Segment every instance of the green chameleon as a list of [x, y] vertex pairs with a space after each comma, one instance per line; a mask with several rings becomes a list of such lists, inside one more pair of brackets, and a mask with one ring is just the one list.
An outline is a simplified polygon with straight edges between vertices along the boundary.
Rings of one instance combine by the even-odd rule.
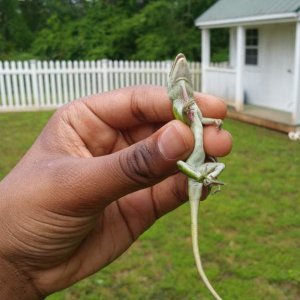
[[194, 99], [190, 73], [188, 67], [187, 60], [183, 54], [178, 54], [173, 64], [169, 77], [168, 90], [168, 94], [173, 106], [173, 111], [175, 118], [189, 125], [194, 135], [195, 143], [194, 150], [186, 161], [178, 161], [177, 164], [180, 171], [189, 177], [188, 182], [188, 193], [191, 210], [191, 226], [193, 250], [197, 268], [200, 275], [203, 281], [212, 294], [217, 300], [221, 300], [220, 296], [215, 291], [208, 280], [205, 274], [202, 266], [198, 243], [198, 209], [203, 187], [204, 185], [210, 190], [213, 185], [219, 187], [224, 184], [216, 179], [225, 167], [224, 163], [219, 163], [212, 157], [213, 162], [205, 162], [206, 157], [203, 146], [203, 125], [215, 124], [219, 129], [222, 124], [222, 120], [203, 117], [201, 112]]

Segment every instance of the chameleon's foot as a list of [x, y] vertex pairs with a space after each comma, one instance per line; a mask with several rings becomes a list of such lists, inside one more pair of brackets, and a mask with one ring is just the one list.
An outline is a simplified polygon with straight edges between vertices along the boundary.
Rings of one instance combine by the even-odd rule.
[[192, 99], [188, 100], [188, 101], [184, 103], [183, 110], [184, 113], [188, 113], [189, 110], [193, 108], [191, 107], [195, 104], [195, 100], [193, 99]]
[[202, 165], [202, 167], [204, 170], [204, 178], [203, 182], [204, 186], [217, 186], [219, 187], [224, 184], [223, 182], [219, 181], [216, 179], [225, 167], [226, 166], [222, 163], [213, 162], [211, 163], [206, 163]]
[[177, 163], [179, 170], [190, 178], [194, 179], [195, 181], [203, 183], [206, 186], [219, 186], [224, 185], [224, 183], [220, 181], [216, 180], [217, 177], [222, 171], [225, 167], [226, 166], [222, 163], [210, 162], [212, 163], [205, 163], [200, 167], [199, 171], [197, 171], [185, 162], [183, 161], [178, 161]]

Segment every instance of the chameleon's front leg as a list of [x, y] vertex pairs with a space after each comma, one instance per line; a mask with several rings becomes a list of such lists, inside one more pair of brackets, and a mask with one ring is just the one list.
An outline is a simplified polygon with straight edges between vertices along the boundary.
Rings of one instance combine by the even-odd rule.
[[[187, 120], [189, 120], [189, 115], [195, 113], [198, 115], [199, 120], [201, 120], [202, 125], [216, 125], [220, 129], [223, 123], [224, 122], [220, 119], [210, 118], [203, 117], [194, 100], [195, 99], [192, 99], [186, 102], [185, 102], [183, 106], [181, 106], [182, 111], [181, 115], [184, 115], [186, 119]], [[189, 123], [187, 121], [185, 123]]]
[[201, 123], [204, 125], [215, 125], [219, 128], [221, 128], [221, 127], [223, 123], [224, 122], [220, 119], [208, 118], [202, 117], [201, 119]]

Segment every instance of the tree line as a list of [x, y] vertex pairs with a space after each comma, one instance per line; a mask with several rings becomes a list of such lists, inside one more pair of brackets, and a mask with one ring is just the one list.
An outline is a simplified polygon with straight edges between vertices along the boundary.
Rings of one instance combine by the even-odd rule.
[[[113, 59], [160, 60], [171, 59], [179, 52], [183, 52], [191, 60], [200, 60], [200, 30], [194, 26], [195, 19], [217, 0], [84, 0], [0, 0], [0, 59], [60, 59], [68, 60], [81, 59], [100, 59], [104, 58]], [[224, 32], [214, 32], [213, 53], [216, 57], [221, 56], [228, 37]]]

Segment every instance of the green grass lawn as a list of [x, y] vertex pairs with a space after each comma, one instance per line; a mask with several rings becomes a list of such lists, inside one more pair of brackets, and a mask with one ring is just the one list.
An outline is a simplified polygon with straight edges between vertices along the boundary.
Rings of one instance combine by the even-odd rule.
[[[200, 209], [200, 245], [204, 266], [210, 280], [224, 300], [233, 300], [237, 299], [248, 300], [300, 299], [300, 143], [289, 141], [287, 135], [228, 119], [224, 127], [232, 132], [234, 139], [234, 147], [231, 155], [223, 160], [227, 167], [221, 177], [227, 184], [221, 192], [203, 203]], [[65, 290], [46, 298], [51, 300], [70, 299], [96, 300], [101, 299], [199, 299], [203, 300], [212, 298], [199, 279], [194, 264], [191, 247], [189, 208], [187, 204], [161, 219], [149, 230], [117, 261], [91, 277]], [[7, 173], [30, 146], [50, 116], [49, 112], [0, 114], [0, 179]]]

